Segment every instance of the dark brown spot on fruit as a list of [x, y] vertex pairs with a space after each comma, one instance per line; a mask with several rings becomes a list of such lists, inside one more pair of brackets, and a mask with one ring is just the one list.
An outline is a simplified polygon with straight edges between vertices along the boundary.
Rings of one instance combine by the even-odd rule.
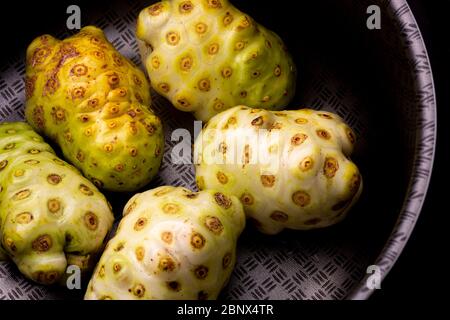
[[269, 188], [273, 187], [274, 186], [276, 181], [276, 177], [273, 175], [261, 175], [261, 182], [264, 187]]
[[62, 177], [56, 174], [50, 174], [47, 178], [48, 183], [53, 185], [57, 185], [58, 184], [62, 181]]
[[166, 38], [168, 44], [174, 46], [178, 44], [180, 40], [180, 37], [178, 33], [174, 31], [172, 31], [167, 33]]
[[253, 120], [252, 119], [251, 125], [254, 126], [262, 126], [264, 124], [264, 120], [262, 116], [261, 116], [257, 118]]
[[20, 213], [16, 216], [15, 221], [19, 224], [26, 224], [30, 223], [33, 219], [33, 215], [29, 212], [24, 212]]
[[286, 213], [279, 211], [274, 211], [270, 216], [271, 219], [275, 221], [284, 223], [288, 221], [288, 215]]
[[231, 265], [232, 259], [232, 254], [230, 253], [226, 253], [223, 258], [222, 261], [222, 265], [224, 269], [226, 269]]
[[191, 241], [190, 239], [191, 246], [195, 249], [201, 249], [205, 246], [206, 240], [201, 234], [197, 232], [193, 232], [191, 236]]
[[42, 235], [35, 239], [32, 243], [32, 247], [33, 251], [40, 252], [45, 252], [49, 250], [52, 246], [52, 239], [49, 235], [45, 234], [46, 235]]
[[173, 240], [173, 234], [171, 232], [167, 231], [161, 234], [161, 240], [166, 243], [169, 244], [171, 244]]
[[229, 180], [225, 173], [221, 172], [218, 172], [216, 176], [218, 180], [221, 184], [227, 184]]
[[292, 195], [292, 199], [295, 204], [301, 207], [305, 207], [310, 204], [311, 199], [309, 194], [303, 191], [297, 191]]
[[8, 164], [8, 160], [4, 160], [0, 162], [0, 171], [4, 170]]
[[223, 20], [223, 22], [224, 26], [228, 26], [229, 25], [233, 22], [234, 18], [232, 14], [229, 12], [227, 12], [224, 17]]
[[76, 64], [71, 70], [71, 74], [77, 76], [83, 76], [87, 74], [88, 70], [87, 66], [86, 66], [82, 64]]
[[180, 3], [179, 8], [180, 13], [184, 14], [188, 14], [189, 13], [193, 10], [194, 6], [192, 2], [190, 1], [182, 1], [184, 2]]
[[134, 296], [139, 297], [137, 298], [142, 298], [145, 294], [145, 288], [142, 284], [138, 284], [134, 286], [132, 290]]
[[78, 99], [84, 98], [85, 92], [85, 88], [83, 87], [77, 87], [73, 89], [71, 95], [73, 100]]
[[199, 266], [195, 268], [194, 273], [196, 277], [196, 278], [201, 280], [205, 279], [208, 275], [209, 270], [208, 267], [204, 266]]
[[330, 157], [327, 157], [325, 160], [323, 171], [325, 176], [329, 179], [333, 178], [336, 174], [339, 169], [339, 165], [338, 161], [334, 158]]
[[169, 281], [171, 282], [167, 282], [167, 285], [170, 290], [178, 292], [181, 291], [181, 285], [176, 281]]
[[304, 143], [308, 138], [308, 136], [304, 134], [297, 134], [291, 138], [291, 144], [294, 146], [298, 146]]
[[211, 88], [210, 81], [209, 79], [202, 79], [198, 82], [198, 86], [199, 90], [206, 92], [208, 92], [210, 89]]
[[84, 216], [84, 222], [86, 226], [89, 230], [94, 231], [98, 228], [98, 219], [96, 215], [92, 212], [88, 211]]
[[142, 261], [144, 259], [145, 255], [145, 249], [142, 247], [137, 247], [135, 251], [136, 258], [138, 261]]
[[162, 258], [161, 258], [158, 265], [159, 270], [163, 271], [164, 272], [171, 272], [175, 270], [176, 266], [175, 262], [174, 261], [171, 257], [167, 256]]
[[323, 139], [328, 140], [331, 138], [331, 134], [327, 131], [323, 129], [318, 129], [316, 132], [319, 137]]
[[195, 27], [195, 31], [199, 34], [203, 34], [207, 32], [208, 28], [208, 26], [204, 23], [197, 23]]
[[156, 3], [148, 8], [148, 13], [153, 16], [157, 16], [163, 11], [163, 7], [162, 3]]
[[79, 189], [82, 193], [88, 196], [90, 196], [94, 195], [94, 192], [87, 186], [83, 184], [80, 184]]
[[232, 205], [232, 200], [226, 196], [222, 193], [218, 192], [219, 193], [215, 193], [214, 197], [217, 204], [222, 207], [226, 209], [229, 209]]
[[140, 217], [136, 222], [134, 226], [134, 230], [136, 231], [140, 231], [144, 229], [147, 224], [148, 220], [148, 219], [144, 217]]
[[220, 235], [222, 232], [224, 228], [224, 227], [219, 218], [211, 216], [208, 216], [205, 221], [205, 226], [213, 233], [217, 235]]
[[22, 190], [16, 193], [13, 198], [15, 200], [22, 200], [27, 198], [31, 195], [31, 191], [28, 189], [24, 189], [26, 190]]
[[254, 204], [254, 200], [253, 195], [245, 193], [247, 194], [243, 194], [240, 199], [243, 204], [247, 206], [250, 206]]

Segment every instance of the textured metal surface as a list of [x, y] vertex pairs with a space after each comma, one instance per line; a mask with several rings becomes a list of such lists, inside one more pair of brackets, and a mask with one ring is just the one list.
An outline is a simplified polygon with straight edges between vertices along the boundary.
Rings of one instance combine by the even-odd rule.
[[[371, 292], [366, 287], [364, 277], [368, 265], [374, 264], [381, 247], [371, 244], [371, 233], [363, 231], [370, 223], [370, 217], [366, 220], [360, 218], [376, 199], [367, 195], [370, 189], [370, 180], [360, 204], [356, 206], [348, 220], [336, 227], [316, 232], [285, 232], [275, 237], [267, 237], [259, 234], [250, 227], [244, 234], [239, 243], [238, 262], [232, 278], [222, 297], [228, 299], [324, 299], [367, 298]], [[392, 52], [398, 52], [399, 48], [405, 55], [398, 58], [403, 61], [393, 73], [399, 77], [397, 104], [399, 114], [403, 114], [406, 135], [402, 141], [408, 142], [407, 151], [415, 157], [415, 161], [409, 165], [412, 177], [409, 181], [408, 197], [406, 190], [399, 190], [401, 200], [406, 197], [402, 211], [398, 210], [396, 216], [386, 219], [387, 231], [394, 230], [376, 263], [381, 266], [383, 276], [388, 272], [399, 255], [411, 232], [419, 214], [426, 191], [433, 159], [435, 136], [435, 106], [433, 85], [425, 49], [413, 17], [405, 2], [399, 1], [376, 1], [394, 22], [390, 33], [394, 39], [381, 39]], [[319, 62], [307, 68], [301, 96], [297, 101], [298, 105], [337, 112], [348, 122], [361, 138], [359, 154], [366, 171], [370, 169], [369, 161], [364, 159], [364, 154], [369, 148], [368, 136], [370, 132], [369, 111], [363, 107], [365, 100], [363, 91], [358, 93], [350, 79], [341, 79], [339, 72]], [[134, 34], [135, 19], [138, 13], [149, 1], [122, 1], [111, 5], [101, 17], [89, 17], [87, 21], [104, 29], [107, 36], [120, 52], [137, 64], [141, 66]], [[151, 186], [165, 185], [182, 186], [195, 189], [193, 166], [171, 164], [170, 150], [177, 142], [171, 142], [171, 134], [174, 129], [185, 128], [192, 132], [194, 119], [188, 114], [177, 111], [165, 100], [154, 95], [154, 110], [163, 119], [166, 135], [166, 151], [161, 172]], [[0, 69], [0, 121], [13, 121], [23, 119], [24, 88], [24, 57], [22, 56]], [[0, 299], [46, 299], [79, 298], [83, 293], [37, 286], [24, 279], [11, 263], [0, 263]], [[365, 10], [369, 4], [364, 1], [350, 1], [346, 4], [356, 10]], [[128, 196], [114, 202], [116, 215], [120, 211]], [[68, 35], [64, 32], [56, 36], [62, 38]], [[386, 243], [389, 233], [380, 242]], [[414, 87], [414, 92], [406, 91]]]

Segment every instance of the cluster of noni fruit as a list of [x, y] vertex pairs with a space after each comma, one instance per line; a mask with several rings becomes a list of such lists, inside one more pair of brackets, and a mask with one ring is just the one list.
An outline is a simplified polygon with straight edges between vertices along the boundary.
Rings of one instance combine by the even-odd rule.
[[[362, 191], [362, 179], [357, 167], [349, 158], [355, 143], [355, 134], [338, 115], [308, 109], [284, 111], [295, 95], [296, 67], [282, 40], [225, 0], [165, 0], [142, 10], [138, 18], [136, 35], [152, 88], [178, 108], [207, 123], [195, 142], [197, 192], [178, 187], [164, 186], [133, 196], [125, 207], [122, 218], [114, 237], [107, 241], [115, 219], [111, 207], [99, 190], [114, 192], [133, 192], [146, 186], [157, 174], [163, 157], [164, 139], [162, 123], [151, 107], [150, 83], [143, 72], [124, 57], [110, 44], [100, 29], [89, 26], [61, 42], [48, 34], [36, 38], [28, 48], [26, 58], [26, 123], [1, 123], [0, 129], [0, 258], [12, 260], [26, 277], [40, 284], [65, 283], [67, 267], [75, 265], [88, 275], [95, 269], [87, 288], [85, 299], [216, 299], [228, 281], [236, 261], [236, 244], [248, 218], [254, 220], [258, 229], [267, 234], [276, 234], [285, 229], [305, 230], [330, 226], [343, 219]], [[45, 136], [58, 146], [67, 162], [61, 160], [39, 134]]]

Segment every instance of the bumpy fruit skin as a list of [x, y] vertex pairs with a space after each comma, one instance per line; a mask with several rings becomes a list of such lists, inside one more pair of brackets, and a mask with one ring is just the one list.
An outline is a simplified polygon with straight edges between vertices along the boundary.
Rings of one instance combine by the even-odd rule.
[[182, 299], [216, 299], [222, 288], [226, 285], [232, 272], [236, 257], [236, 242], [245, 225], [245, 215], [241, 204], [237, 198], [212, 190], [195, 193], [183, 188], [162, 187], [134, 196], [127, 204], [116, 235], [109, 243], [97, 266], [84, 299], [118, 299], [122, 300], [133, 299], [175, 300]]
[[84, 28], [77, 34], [62, 41], [56, 39], [49, 35], [44, 35], [35, 39], [27, 49], [26, 86], [26, 119], [38, 132], [43, 133], [58, 143], [67, 159], [99, 187], [112, 191], [132, 191], [147, 185], [156, 174], [161, 163], [164, 142], [161, 122], [149, 107], [151, 102], [149, 85], [142, 71], [125, 58], [109, 43], [100, 29], [90, 26]]
[[154, 89], [160, 94], [169, 99], [175, 107], [183, 111], [193, 112], [197, 119], [206, 121], [216, 114], [239, 104], [273, 110], [278, 110], [288, 105], [295, 93], [296, 68], [292, 59], [281, 39], [274, 33], [255, 22], [252, 18], [238, 10], [227, 0], [171, 0], [157, 3], [141, 11], [138, 20], [136, 34], [141, 47], [141, 53]]
[[196, 168], [196, 180], [200, 189], [217, 189], [236, 196], [243, 202], [245, 213], [256, 222], [257, 227], [263, 232], [269, 234], [277, 234], [285, 228], [303, 230], [326, 227], [339, 222], [357, 200], [362, 190], [362, 178], [356, 165], [347, 158], [352, 154], [355, 141], [355, 135], [339, 116], [331, 113], [306, 109], [293, 111], [274, 112], [243, 107], [235, 107], [212, 118], [195, 142]]
[[43, 284], [52, 284], [64, 279], [66, 268], [70, 265], [78, 265], [83, 272], [93, 267], [95, 257], [103, 246], [103, 242], [113, 223], [113, 215], [105, 198], [90, 181], [86, 179], [73, 167], [59, 159], [48, 144], [26, 124], [18, 123], [0, 123], [0, 242], [3, 249], [3, 258], [9, 256], [16, 264], [21, 272], [30, 279]]

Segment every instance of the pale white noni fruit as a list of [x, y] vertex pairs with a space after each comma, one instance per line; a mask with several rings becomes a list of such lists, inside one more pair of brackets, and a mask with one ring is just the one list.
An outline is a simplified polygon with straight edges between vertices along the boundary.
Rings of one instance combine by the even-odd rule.
[[234, 107], [212, 118], [195, 142], [196, 168], [196, 179], [200, 190], [213, 189], [237, 196], [243, 204], [247, 216], [254, 219], [258, 228], [264, 233], [275, 234], [286, 228], [300, 230], [319, 228], [330, 226], [342, 220], [359, 197], [362, 190], [362, 178], [357, 166], [349, 159], [355, 143], [355, 134], [338, 115], [327, 112], [306, 109], [292, 111], [274, 112], [243, 107]]
[[113, 239], [109, 242], [88, 287], [85, 299], [155, 299], [159, 300], [198, 299], [215, 299], [229, 280], [236, 258], [236, 242], [245, 225], [245, 215], [240, 201], [235, 197], [211, 190], [196, 193], [186, 189], [166, 186], [158, 188], [135, 196], [129, 201], [124, 210], [124, 216]]

